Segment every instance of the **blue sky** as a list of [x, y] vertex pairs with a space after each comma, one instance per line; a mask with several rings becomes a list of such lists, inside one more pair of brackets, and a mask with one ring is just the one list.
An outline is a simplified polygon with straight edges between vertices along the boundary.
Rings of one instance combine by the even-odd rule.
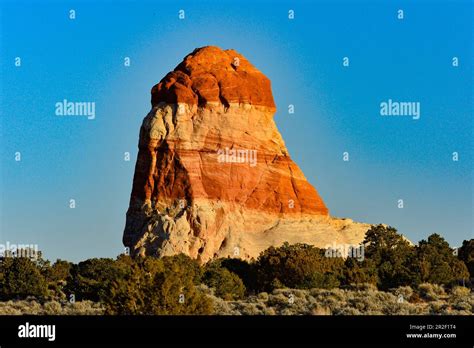
[[[196, 47], [211, 45], [236, 49], [271, 79], [274, 96], [278, 109], [275, 119], [292, 157], [324, 199], [332, 215], [364, 222], [390, 224], [415, 242], [435, 232], [440, 233], [454, 246], [473, 237], [473, 20], [472, 1], [406, 1], [218, 1], [214, 2], [172, 1], [71, 1], [1, 1], [0, 27], [1, 101], [0, 242], [37, 244], [47, 258], [77, 261], [92, 257], [113, 257], [123, 251], [121, 240], [132, 182], [140, 123], [150, 108], [150, 88]], [[421, 102], [421, 119], [380, 116], [380, 103], [388, 100]], [[55, 116], [55, 103], [63, 100], [96, 102], [96, 118]], [[295, 114], [288, 115], [287, 104], [295, 104]], [[343, 151], [349, 152], [350, 162], [341, 161]], [[342, 67], [342, 57], [349, 57], [350, 67]], [[295, 20], [288, 20], [288, 9], [295, 10]], [[125, 151], [131, 152], [131, 162], [123, 161]], [[396, 19], [399, 8], [404, 10], [404, 20]], [[69, 19], [69, 9], [76, 10], [76, 20]], [[131, 57], [131, 67], [124, 67], [124, 57]], [[76, 209], [69, 209], [69, 199], [76, 199]], [[459, 57], [459, 67], [452, 67], [453, 56]], [[179, 9], [185, 10], [185, 20], [178, 19]], [[452, 161], [453, 151], [459, 152], [459, 162]], [[398, 199], [404, 199], [404, 209], [397, 208]], [[21, 57], [21, 67], [15, 67], [15, 57]], [[21, 162], [15, 161], [15, 152], [21, 152]]]

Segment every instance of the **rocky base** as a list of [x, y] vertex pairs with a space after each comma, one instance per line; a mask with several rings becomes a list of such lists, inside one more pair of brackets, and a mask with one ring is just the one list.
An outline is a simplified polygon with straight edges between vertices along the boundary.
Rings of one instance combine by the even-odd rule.
[[358, 223], [348, 219], [342, 219], [319, 215], [306, 215], [280, 216], [255, 210], [237, 208], [235, 204], [201, 199], [194, 201], [194, 205], [189, 207], [180, 207], [179, 202], [170, 208], [162, 209], [145, 204], [142, 209], [127, 216], [127, 222], [134, 225], [127, 229], [138, 233], [126, 235], [126, 244], [134, 246], [130, 253], [134, 255], [146, 255], [167, 256], [183, 253], [197, 259], [201, 262], [206, 262], [213, 258], [226, 257], [237, 257], [245, 259], [255, 258], [264, 250], [271, 246], [279, 246], [286, 242], [291, 244], [304, 243], [323, 248], [346, 248], [350, 246], [356, 246], [362, 242], [371, 224]]

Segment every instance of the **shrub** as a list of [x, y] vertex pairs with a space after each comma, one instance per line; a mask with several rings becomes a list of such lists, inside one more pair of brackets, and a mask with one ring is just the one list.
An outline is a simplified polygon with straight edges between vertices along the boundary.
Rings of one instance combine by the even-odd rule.
[[343, 282], [344, 285], [363, 284], [377, 284], [378, 279], [377, 270], [375, 263], [371, 260], [366, 258], [362, 261], [358, 261], [358, 260], [354, 258], [348, 257], [345, 261], [344, 273]]
[[57, 282], [66, 281], [70, 280], [71, 275], [71, 271], [74, 265], [70, 262], [58, 259], [53, 265], [45, 269], [44, 274], [48, 282]]
[[377, 291], [377, 286], [371, 283], [358, 283], [354, 284], [349, 285], [351, 286], [347, 286], [348, 291], [349, 290], [356, 291], [370, 291], [372, 292]]
[[256, 269], [258, 289], [261, 291], [271, 291], [276, 288], [288, 287], [300, 289], [319, 288], [330, 288], [339, 286], [339, 279], [342, 275], [342, 270], [344, 262], [342, 258], [336, 257], [326, 257], [324, 250], [309, 245], [301, 244], [290, 245], [287, 243], [278, 248], [270, 247], [260, 254], [255, 265]]
[[397, 299], [401, 297], [403, 301], [409, 301], [414, 293], [412, 288], [409, 286], [402, 286], [395, 289], [392, 289], [393, 294], [398, 297], [397, 298]]
[[243, 299], [245, 292], [245, 287], [242, 281], [236, 274], [231, 272], [226, 268], [221, 267], [221, 263], [218, 261], [216, 262], [212, 262], [206, 265], [205, 271], [203, 277], [203, 281], [206, 285], [215, 289], [215, 295], [224, 299], [225, 300], [232, 300]]
[[464, 240], [462, 245], [458, 253], [458, 258], [464, 262], [467, 267], [468, 270], [471, 278], [474, 278], [474, 239], [469, 239], [471, 240]]
[[26, 315], [24, 314], [33, 315], [101, 315], [104, 311], [100, 304], [89, 301], [80, 301], [73, 303], [68, 303], [62, 304], [56, 301], [49, 301], [42, 304], [38, 302], [34, 301], [21, 300], [17, 301], [0, 302], [0, 315]]
[[40, 299], [44, 299], [47, 294], [47, 282], [37, 266], [31, 259], [22, 257], [16, 258], [6, 257], [0, 264], [0, 300], [19, 299], [24, 299], [30, 296]]
[[110, 258], [94, 258], [78, 263], [80, 264], [74, 266], [71, 271], [72, 275], [72, 280], [67, 286], [66, 291], [75, 295], [76, 300], [89, 300], [97, 302], [103, 301], [107, 296], [112, 282], [121, 278], [128, 270], [121, 268], [119, 263]]
[[455, 310], [461, 311], [465, 314], [472, 314], [474, 307], [474, 296], [470, 289], [465, 287], [460, 286], [456, 286], [451, 289], [450, 294], [449, 302]]
[[46, 302], [43, 306], [43, 309], [47, 315], [53, 315], [60, 314], [62, 310], [62, 308], [61, 303], [58, 302], [53, 300], [53, 301]]
[[426, 283], [423, 283], [418, 286], [418, 290], [419, 294], [422, 298], [427, 300], [430, 301], [438, 301], [441, 297], [446, 295], [446, 294], [442, 285]]
[[465, 264], [454, 255], [452, 250], [447, 242], [442, 237], [437, 234], [433, 234], [428, 237], [428, 240], [422, 240], [416, 248], [416, 259], [414, 263], [413, 269], [419, 276], [421, 282], [439, 284], [449, 285], [454, 283], [458, 280], [467, 279], [469, 278], [469, 273]]
[[181, 274], [191, 279], [194, 284], [198, 285], [201, 281], [203, 273], [203, 269], [195, 259], [193, 259], [186, 255], [181, 253], [177, 255], [171, 256], [166, 256], [161, 259], [163, 262], [165, 269], [174, 269]]
[[330, 308], [316, 304], [318, 305], [314, 306], [312, 310], [311, 309], [311, 314], [314, 315], [331, 315], [331, 311]]
[[52, 266], [44, 265], [42, 272], [44, 275], [48, 284], [48, 288], [52, 293], [52, 297], [58, 299], [65, 299], [66, 297], [65, 291], [68, 283], [72, 282], [72, 277], [71, 272], [73, 268], [73, 264], [69, 262], [61, 260], [57, 260]]
[[231, 258], [227, 258], [223, 259], [220, 259], [221, 266], [227, 269], [231, 272], [237, 274], [242, 281], [247, 291], [255, 293], [257, 290], [257, 279], [255, 263], [251, 263], [241, 259]]
[[130, 272], [123, 277], [113, 281], [109, 295], [105, 300], [106, 314], [207, 314], [212, 313], [212, 302], [207, 296], [197, 289], [197, 283], [201, 276], [201, 271], [195, 260], [183, 255], [179, 255], [160, 259], [150, 258], [138, 259], [129, 265]]
[[468, 297], [471, 293], [470, 289], [466, 287], [458, 286], [456, 286], [451, 289], [450, 294], [453, 298], [464, 298]]
[[382, 225], [373, 226], [367, 232], [363, 243], [365, 247], [365, 257], [372, 261], [377, 271], [377, 284], [379, 288], [384, 289], [394, 288], [400, 286], [414, 284], [417, 280], [417, 274], [410, 269], [415, 255], [415, 250], [402, 236], [398, 234], [396, 229]]

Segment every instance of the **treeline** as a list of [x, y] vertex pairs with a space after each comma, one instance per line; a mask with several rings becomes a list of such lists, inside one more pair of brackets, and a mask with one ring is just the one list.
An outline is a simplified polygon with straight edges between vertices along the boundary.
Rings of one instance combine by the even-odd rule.
[[261, 253], [257, 259], [250, 262], [230, 258], [214, 260], [202, 266], [183, 254], [159, 259], [151, 257], [134, 259], [121, 254], [116, 260], [103, 258], [90, 259], [76, 264], [60, 260], [53, 264], [43, 259], [16, 258], [10, 257], [0, 259], [0, 301], [17, 300], [33, 297], [39, 301], [56, 300], [67, 302], [89, 300], [102, 303], [109, 314], [206, 314], [212, 312], [212, 301], [197, 287], [202, 283], [213, 289], [215, 296], [228, 300], [238, 300], [250, 295], [282, 288], [304, 289], [323, 288], [342, 288], [359, 284], [373, 284], [383, 291], [402, 286], [417, 286], [423, 282], [448, 286], [463, 285], [469, 287], [474, 276], [474, 239], [464, 241], [462, 247], [457, 250], [451, 248], [441, 236], [435, 234], [413, 246], [392, 228], [378, 225], [369, 230], [363, 243], [364, 258], [328, 257], [326, 250], [303, 244], [285, 245], [278, 247], [271, 247]]

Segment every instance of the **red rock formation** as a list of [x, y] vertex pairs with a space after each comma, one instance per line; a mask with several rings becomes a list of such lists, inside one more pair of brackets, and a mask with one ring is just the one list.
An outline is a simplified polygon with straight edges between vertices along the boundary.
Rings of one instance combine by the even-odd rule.
[[216, 47], [205, 47], [196, 50], [152, 88], [152, 109], [143, 122], [140, 132], [138, 159], [136, 165], [131, 198], [124, 235], [124, 244], [130, 247], [135, 254], [156, 253], [160, 255], [181, 252], [206, 260], [230, 250], [227, 242], [238, 229], [250, 229], [255, 233], [262, 233], [270, 226], [283, 219], [296, 219], [302, 216], [328, 216], [328, 210], [316, 191], [307, 181], [300, 169], [291, 159], [273, 120], [275, 108], [270, 81], [241, 55], [232, 50], [222, 50]]
[[181, 103], [204, 106], [209, 102], [219, 102], [226, 106], [232, 103], [248, 104], [276, 108], [272, 95], [270, 81], [241, 55], [233, 50], [222, 50], [216, 47], [209, 46], [197, 49], [192, 53], [184, 58], [183, 62], [178, 65], [175, 70], [169, 73], [156, 85], [152, 89], [152, 107], [161, 102], [172, 104]]

